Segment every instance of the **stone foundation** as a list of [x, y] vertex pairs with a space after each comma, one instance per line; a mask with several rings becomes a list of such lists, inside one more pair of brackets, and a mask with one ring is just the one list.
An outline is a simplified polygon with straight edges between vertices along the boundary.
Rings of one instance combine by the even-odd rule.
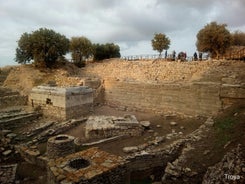
[[125, 180], [126, 172], [125, 168], [123, 166], [124, 162], [122, 158], [118, 156], [113, 155], [98, 149], [99, 148], [90, 148], [90, 149], [63, 157], [54, 160], [50, 160], [47, 167], [48, 177], [48, 183], [53, 184], [66, 183], [75, 184], [106, 184], [104, 183], [113, 184], [125, 184]]
[[92, 116], [87, 120], [85, 128], [85, 136], [87, 139], [100, 138], [106, 138], [116, 136], [138, 136], [142, 135], [144, 129], [141, 124], [137, 121], [136, 117], [132, 115], [127, 115], [124, 117], [104, 116]]
[[39, 86], [37, 87], [32, 89], [29, 99], [29, 103], [34, 107], [40, 106], [43, 111], [44, 115], [47, 116], [54, 117], [58, 119], [65, 120], [73, 118], [78, 118], [82, 116], [87, 114], [91, 109], [93, 102], [93, 90], [90, 88], [83, 86], [63, 88], [58, 87], [44, 86]]

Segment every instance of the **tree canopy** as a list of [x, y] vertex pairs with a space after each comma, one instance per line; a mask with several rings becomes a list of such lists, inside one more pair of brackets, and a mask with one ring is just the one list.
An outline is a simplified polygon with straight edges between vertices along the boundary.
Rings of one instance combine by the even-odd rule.
[[170, 40], [165, 34], [161, 33], [157, 33], [153, 36], [155, 37], [151, 40], [152, 44], [153, 50], [155, 50], [159, 52], [159, 56], [161, 56], [161, 54], [164, 49], [166, 50], [168, 49], [170, 44]]
[[70, 41], [70, 49], [72, 57], [72, 58], [76, 65], [80, 66], [84, 66], [85, 64], [85, 60], [91, 56], [93, 55], [93, 46], [90, 40], [87, 38], [83, 36], [79, 37], [72, 37]]
[[44, 63], [47, 67], [51, 67], [56, 61], [58, 58], [66, 54], [69, 50], [69, 40], [65, 36], [58, 33], [50, 29], [44, 28], [40, 28], [40, 29], [33, 32], [31, 34], [27, 33], [23, 33], [18, 42], [18, 46], [16, 49], [16, 59], [15, 57], [16, 62], [20, 63], [24, 63], [24, 64], [31, 61], [32, 59], [37, 64]]
[[120, 53], [120, 47], [117, 45], [113, 43], [107, 43], [105, 44], [94, 44], [94, 60], [100, 60], [112, 58], [119, 58], [121, 56]]
[[231, 34], [232, 38], [232, 45], [235, 46], [245, 46], [245, 33], [240, 31], [235, 31], [235, 32]]
[[225, 24], [218, 24], [215, 22], [210, 22], [212, 23], [206, 25], [204, 28], [199, 31], [196, 37], [197, 37], [197, 43], [196, 41], [197, 50], [201, 52], [210, 52], [212, 57], [217, 57], [218, 59], [220, 55], [225, 53], [226, 49], [227, 49], [231, 46], [232, 42], [231, 34], [230, 33], [226, 28], [227, 25]]

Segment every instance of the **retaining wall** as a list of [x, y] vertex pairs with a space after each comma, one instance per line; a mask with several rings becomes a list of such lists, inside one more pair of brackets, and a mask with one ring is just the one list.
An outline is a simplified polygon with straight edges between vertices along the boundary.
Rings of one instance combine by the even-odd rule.
[[102, 95], [106, 104], [121, 109], [136, 110], [145, 112], [168, 113], [180, 114], [193, 116], [197, 115], [206, 116], [216, 115], [220, 111], [232, 104], [238, 101], [245, 101], [245, 91], [244, 74], [245, 64], [241, 62], [229, 61], [224, 61], [182, 62], [150, 61], [138, 61], [133, 62], [117, 60], [109, 60], [102, 63], [96, 63], [89, 65], [84, 69], [83, 73], [88, 76], [95, 76], [103, 79], [104, 95]]
[[154, 84], [146, 83], [126, 82], [114, 80], [105, 80], [105, 100], [107, 104], [119, 106], [141, 111], [151, 111], [159, 113], [168, 112], [173, 112], [188, 115], [211, 115], [217, 113], [221, 109], [220, 90], [220, 85], [216, 83], [193, 83], [165, 84]]
[[28, 96], [12, 95], [10, 96], [8, 96], [0, 97], [0, 109], [4, 109], [8, 107], [16, 106], [20, 106], [27, 105], [28, 98], [26, 97]]

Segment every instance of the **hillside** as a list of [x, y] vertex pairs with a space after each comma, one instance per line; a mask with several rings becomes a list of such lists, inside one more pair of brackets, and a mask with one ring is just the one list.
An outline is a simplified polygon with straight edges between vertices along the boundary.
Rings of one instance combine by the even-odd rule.
[[82, 74], [89, 76], [99, 76], [103, 78], [116, 78], [122, 80], [145, 82], [163, 83], [166, 82], [179, 82], [202, 81], [209, 81], [209, 82], [225, 80], [227, 77], [235, 79], [230, 83], [240, 83], [245, 76], [244, 72], [245, 66], [245, 62], [235, 61], [213, 61], [191, 62], [167, 62], [163, 60], [131, 61], [127, 61], [111, 59], [112, 60], [107, 60], [101, 63], [96, 63], [88, 65], [85, 69], [84, 68]]
[[28, 95], [31, 89], [35, 86], [46, 84], [52, 81], [56, 82], [58, 86], [68, 86], [77, 85], [78, 81], [81, 79], [75, 76], [80, 76], [80, 70], [72, 64], [69, 63], [57, 69], [40, 69], [36, 68], [31, 65], [24, 65], [16, 66], [12, 67], [5, 81], [4, 82], [3, 86], [15, 90], [19, 91], [24, 95]]
[[239, 84], [244, 83], [245, 75], [245, 63], [238, 61], [214, 61], [192, 62], [167, 62], [159, 60], [155, 61], [127, 61], [115, 59], [109, 59], [111, 60], [106, 60], [101, 63], [90, 63], [84, 68], [80, 69], [69, 63], [58, 69], [39, 69], [35, 68], [31, 65], [21, 65], [12, 67], [9, 74], [4, 83], [4, 86], [19, 91], [24, 94], [28, 94], [33, 86], [47, 83], [50, 81], [55, 81], [58, 86], [69, 86], [76, 85], [80, 82], [82, 78], [86, 77], [113, 78], [125, 81], [135, 81], [145, 83], [168, 83], [200, 81], [213, 82], [222, 82], [230, 84]]

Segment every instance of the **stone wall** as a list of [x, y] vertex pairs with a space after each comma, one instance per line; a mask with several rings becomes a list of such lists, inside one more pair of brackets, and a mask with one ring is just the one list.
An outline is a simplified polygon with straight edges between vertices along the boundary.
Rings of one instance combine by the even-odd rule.
[[84, 86], [72, 87], [63, 88], [59, 87], [42, 86], [38, 86], [38, 87], [32, 89], [29, 99], [30, 104], [34, 107], [40, 106], [45, 116], [49, 116], [54, 117], [60, 119], [66, 119], [77, 118], [82, 116], [88, 113], [91, 109], [93, 102], [93, 90], [90, 88]]
[[28, 99], [28, 97], [26, 96], [15, 95], [11, 95], [11, 96], [0, 97], [0, 109], [4, 109], [8, 107], [16, 106], [20, 106], [27, 105]]
[[152, 111], [157, 113], [170, 112], [188, 115], [211, 115], [217, 113], [221, 109], [220, 92], [220, 85], [216, 83], [199, 82], [193, 83], [175, 83], [157, 84], [147, 83], [127, 82], [115, 80], [105, 80], [105, 100], [107, 104], [112, 105], [123, 107], [130, 109], [142, 111]]
[[220, 96], [222, 104], [222, 108], [225, 108], [233, 104], [234, 103], [239, 102], [244, 103], [245, 101], [245, 83], [241, 84], [222, 84], [221, 89]]
[[[48, 117], [52, 117], [58, 120], [63, 120], [74, 119], [88, 114], [92, 109], [92, 104], [79, 105], [67, 108], [59, 107], [48, 104], [42, 104], [41, 107], [43, 115]], [[34, 105], [35, 108], [38, 105]]]
[[224, 61], [182, 62], [168, 62], [159, 60], [153, 61], [135, 61], [109, 60], [103, 62], [89, 65], [83, 70], [84, 75], [92, 77], [96, 76], [104, 80], [103, 86], [105, 89], [103, 94], [103, 98], [107, 104], [124, 110], [127, 109], [131, 110], [148, 111], [160, 113], [177, 113], [187, 115], [200, 115], [207, 116], [214, 115], [228, 106], [236, 102], [245, 100], [245, 93], [244, 74], [245, 64], [241, 62], [229, 61]]
[[72, 136], [67, 135], [63, 134], [60, 134], [60, 135], [53, 137], [49, 138], [47, 144], [47, 156], [50, 158], [54, 158], [63, 157], [67, 155], [71, 154], [75, 152], [75, 148], [74, 139], [76, 139]]
[[10, 89], [2, 87], [0, 87], [0, 109], [4, 109], [8, 107], [15, 106], [19, 106], [26, 105], [27, 103], [27, 98], [28, 100], [27, 96], [21, 96], [18, 92], [14, 91], [13, 91]]

